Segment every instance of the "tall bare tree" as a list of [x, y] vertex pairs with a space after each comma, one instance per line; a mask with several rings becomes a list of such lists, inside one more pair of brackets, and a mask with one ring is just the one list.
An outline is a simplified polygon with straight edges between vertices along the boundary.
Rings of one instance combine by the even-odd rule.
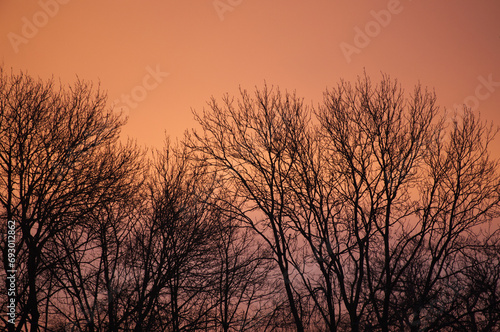
[[434, 96], [417, 87], [413, 95], [407, 98], [398, 84], [385, 76], [379, 85], [373, 87], [368, 77], [362, 77], [354, 86], [342, 81], [337, 88], [326, 93], [324, 106], [320, 109], [318, 116], [325, 133], [325, 147], [329, 153], [329, 164], [334, 176], [335, 195], [341, 206], [337, 218], [333, 222], [334, 233], [337, 234], [336, 249], [329, 254], [334, 263], [334, 270], [339, 282], [341, 297], [348, 313], [352, 331], [362, 328], [362, 324], [373, 324], [367, 321], [362, 323], [363, 313], [369, 304], [379, 322], [389, 322], [391, 298], [400, 273], [405, 267], [405, 260], [412, 261], [407, 247], [414, 242], [414, 236], [421, 234], [419, 226], [407, 221], [412, 213], [411, 188], [418, 182], [418, 169], [423, 159], [426, 144], [431, 138], [434, 131], [432, 123], [437, 113]]
[[285, 127], [287, 122], [302, 117], [303, 107], [302, 101], [294, 95], [286, 93], [282, 95], [279, 90], [266, 87], [261, 90], [257, 90], [254, 97], [244, 90], [240, 90], [240, 97], [236, 102], [228, 96], [224, 97], [220, 106], [214, 98], [209, 104], [209, 110], [195, 116], [203, 128], [203, 134], [194, 133], [192, 145], [206, 157], [210, 165], [223, 172], [227, 188], [237, 199], [234, 207], [243, 219], [265, 242], [273, 254], [282, 276], [288, 302], [293, 321], [298, 331], [304, 331], [303, 319], [306, 315], [301, 310], [301, 296], [294, 287], [294, 274], [290, 259], [296, 235], [292, 230], [285, 214], [286, 203], [286, 180], [287, 174], [296, 155], [288, 155], [286, 147], [291, 138]]
[[[101, 91], [82, 81], [68, 87], [56, 87], [53, 81], [36, 80], [23, 73], [7, 73], [2, 69], [0, 73], [0, 179], [1, 183], [0, 194], [1, 213], [3, 221], [14, 220], [17, 225], [17, 312], [16, 327], [18, 331], [25, 329], [37, 331], [47, 324], [41, 320], [41, 312], [52, 295], [51, 291], [50, 278], [42, 278], [53, 263], [45, 254], [50, 243], [60, 234], [84, 222], [89, 214], [99, 204], [114, 199], [118, 187], [123, 186], [124, 164], [115, 163], [105, 151], [112, 148], [116, 141], [123, 121], [106, 108], [106, 98]], [[6, 252], [6, 245], [2, 244], [1, 251]], [[14, 330], [13, 324], [8, 324], [9, 329]], [[2, 264], [7, 267], [5, 259]]]

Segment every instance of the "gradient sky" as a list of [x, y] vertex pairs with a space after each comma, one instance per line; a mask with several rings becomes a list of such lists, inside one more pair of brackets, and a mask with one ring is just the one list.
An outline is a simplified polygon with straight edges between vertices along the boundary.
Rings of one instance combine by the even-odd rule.
[[[219, 99], [225, 91], [235, 95], [239, 85], [248, 89], [263, 85], [264, 81], [283, 90], [295, 91], [309, 104], [319, 103], [326, 88], [335, 86], [340, 79], [353, 80], [365, 70], [377, 82], [381, 72], [389, 74], [410, 90], [418, 81], [436, 91], [439, 104], [453, 112], [453, 107], [466, 101], [480, 111], [484, 119], [500, 124], [500, 0], [471, 1], [393, 0], [388, 1], [222, 0], [113, 0], [48, 0], [34, 1], [0, 0], [0, 62], [4, 67], [27, 71], [30, 75], [45, 78], [53, 76], [65, 83], [73, 83], [77, 77], [99, 83], [108, 93], [110, 105], [127, 106], [121, 96], [135, 93], [137, 104], [128, 108], [129, 121], [122, 133], [137, 140], [140, 145], [162, 147], [165, 133], [173, 137], [181, 137], [185, 130], [196, 126], [190, 109], [201, 110], [212, 95]], [[492, 152], [500, 157], [500, 136]], [[152, 70], [161, 72], [156, 81], [148, 76]]]

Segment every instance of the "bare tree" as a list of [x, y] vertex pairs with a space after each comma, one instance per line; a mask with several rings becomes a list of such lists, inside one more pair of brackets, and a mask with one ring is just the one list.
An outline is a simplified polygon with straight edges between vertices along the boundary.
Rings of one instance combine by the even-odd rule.
[[[95, 207], [114, 198], [116, 188], [122, 185], [123, 165], [106, 158], [104, 151], [112, 146], [118, 137], [119, 129], [123, 122], [119, 117], [106, 110], [106, 98], [99, 90], [86, 83], [79, 81], [73, 86], [56, 88], [52, 81], [35, 80], [25, 74], [8, 74], [0, 71], [0, 106], [1, 110], [0, 147], [0, 196], [1, 212], [3, 220], [14, 220], [17, 224], [17, 309], [19, 314], [17, 320], [17, 330], [29, 329], [36, 332], [43, 326], [47, 327], [47, 322], [42, 322], [40, 314], [52, 295], [50, 279], [44, 277], [53, 264], [45, 255], [51, 241], [64, 231], [82, 223]], [[2, 244], [2, 251], [6, 253], [6, 246]], [[13, 324], [9, 324], [9, 329], [14, 330]]]
[[232, 193], [232, 197], [237, 197], [235, 208], [239, 215], [265, 242], [274, 255], [275, 260], [280, 270], [293, 321], [298, 331], [304, 331], [303, 319], [305, 315], [301, 311], [301, 296], [294, 287], [294, 273], [290, 260], [291, 250], [297, 234], [293, 232], [285, 215], [286, 201], [286, 175], [294, 161], [295, 155], [287, 155], [286, 147], [291, 138], [288, 132], [284, 129], [286, 122], [301, 116], [303, 109], [302, 101], [294, 95], [286, 93], [283, 97], [278, 90], [268, 89], [266, 85], [261, 91], [257, 90], [253, 99], [246, 91], [241, 90], [238, 102], [225, 95], [221, 107], [214, 98], [209, 104], [210, 110], [200, 115], [194, 114], [203, 129], [203, 134], [194, 133], [191, 146], [201, 152], [215, 169], [224, 171], [224, 180], [227, 185], [226, 189]]
[[188, 149], [179, 145], [173, 147], [168, 139], [165, 148], [156, 154], [152, 172], [149, 180], [148, 199], [149, 211], [147, 216], [136, 228], [133, 241], [129, 250], [129, 261], [134, 288], [131, 297], [134, 307], [131, 313], [136, 331], [170, 330], [177, 331], [192, 329], [206, 323], [207, 312], [212, 309], [206, 289], [210, 287], [211, 278], [207, 275], [212, 257], [217, 226], [210, 214], [210, 206], [215, 188], [214, 175], [207, 172], [207, 168], [193, 160]]
[[481, 123], [473, 113], [465, 108], [463, 118], [455, 120], [448, 137], [435, 105], [435, 96], [418, 86], [408, 98], [397, 82], [384, 77], [379, 85], [373, 87], [367, 76], [359, 79], [355, 87], [343, 82], [335, 89], [326, 94], [325, 107], [317, 114], [325, 132], [325, 147], [330, 152], [331, 168], [338, 181], [334, 183], [337, 201], [341, 203], [334, 229], [337, 249], [331, 257], [344, 305], [349, 313], [352, 330], [367, 328], [387, 331], [398, 326], [398, 312], [409, 288], [407, 281], [418, 282], [417, 288], [412, 290], [411, 310], [405, 313], [410, 320], [404, 328], [419, 330], [424, 327], [421, 323], [422, 310], [436, 294], [438, 282], [459, 272], [453, 262], [462, 247], [462, 239], [475, 228], [498, 214], [499, 202], [498, 189], [499, 183], [498, 162], [489, 160], [487, 149], [494, 132]]
[[[495, 132], [492, 127], [482, 123], [476, 115], [464, 107], [463, 116], [457, 116], [453, 121], [448, 135], [437, 136], [428, 146], [425, 159], [426, 167], [424, 168], [426, 177], [419, 186], [421, 197], [417, 210], [419, 221], [425, 228], [425, 234], [421, 237], [425, 247], [425, 258], [420, 267], [421, 278], [413, 277], [421, 282], [421, 290], [416, 300], [411, 327], [415, 330], [422, 328], [420, 313], [432, 297], [436, 297], [442, 282], [455, 277], [457, 273], [462, 274], [467, 265], [457, 264], [464, 252], [477, 252], [478, 248], [474, 243], [482, 239], [477, 233], [478, 228], [499, 215], [499, 193], [500, 177], [498, 173], [498, 161], [490, 158], [488, 151], [488, 145], [494, 137]], [[453, 299], [456, 299], [456, 291], [452, 289]], [[433, 316], [427, 309], [427, 316]]]
[[413, 95], [406, 99], [403, 90], [386, 76], [379, 85], [373, 87], [366, 76], [359, 79], [354, 87], [343, 81], [338, 87], [325, 94], [325, 106], [317, 114], [325, 133], [325, 147], [329, 152], [329, 162], [334, 178], [335, 195], [341, 207], [332, 227], [336, 236], [335, 249], [330, 251], [343, 302], [348, 313], [353, 331], [372, 324], [363, 320], [368, 304], [378, 322], [389, 322], [390, 305], [399, 276], [405, 268], [405, 260], [411, 261], [412, 253], [408, 251], [408, 246], [414, 243], [414, 237], [420, 233], [419, 226], [407, 222], [412, 212], [411, 189], [418, 180], [418, 167], [422, 161], [426, 143], [430, 140], [433, 130], [431, 123], [436, 115], [435, 97], [417, 87]]
[[237, 217], [231, 211], [231, 207], [223, 208], [227, 199], [217, 198], [216, 205], [212, 206], [213, 216], [219, 223], [214, 259], [214, 265], [211, 273], [214, 278], [213, 289], [211, 293], [215, 307], [210, 314], [213, 318], [215, 330], [228, 331], [249, 331], [262, 330], [273, 318], [271, 314], [275, 308], [272, 302], [273, 297], [277, 295], [280, 290], [276, 285], [275, 272], [270, 252], [263, 249], [263, 244], [254, 235], [249, 228], [243, 226]]

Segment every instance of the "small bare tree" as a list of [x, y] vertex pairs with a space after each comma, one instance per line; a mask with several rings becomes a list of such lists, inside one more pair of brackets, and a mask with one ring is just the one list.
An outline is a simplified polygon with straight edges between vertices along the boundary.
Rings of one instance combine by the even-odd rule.
[[272, 318], [272, 313], [274, 309], [272, 302], [273, 297], [277, 295], [279, 291], [273, 274], [275, 271], [269, 251], [263, 250], [263, 245], [250, 229], [241, 225], [237, 217], [231, 213], [231, 207], [223, 208], [227, 200], [218, 198], [216, 204], [212, 208], [214, 212], [213, 216], [219, 223], [216, 246], [214, 256], [213, 268], [210, 272], [214, 279], [211, 295], [215, 304], [214, 309], [210, 314], [213, 318], [213, 328], [218, 331], [248, 331], [263, 330]]
[[156, 154], [148, 184], [148, 201], [149, 211], [146, 217], [136, 228], [129, 252], [129, 261], [134, 288], [131, 297], [134, 307], [131, 315], [136, 331], [170, 330], [177, 331], [198, 327], [206, 322], [207, 313], [212, 309], [206, 289], [210, 288], [211, 278], [207, 274], [213, 255], [214, 244], [216, 237], [217, 223], [211, 216], [210, 208], [215, 188], [215, 175], [208, 172], [206, 166], [196, 163], [189, 150], [181, 145], [173, 146], [168, 139], [165, 148]]

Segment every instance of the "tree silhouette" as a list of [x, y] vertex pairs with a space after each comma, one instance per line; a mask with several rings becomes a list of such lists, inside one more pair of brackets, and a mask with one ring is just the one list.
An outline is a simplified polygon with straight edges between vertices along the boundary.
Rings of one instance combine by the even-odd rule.
[[[46, 278], [55, 263], [48, 253], [59, 235], [85, 222], [89, 214], [99, 205], [114, 199], [118, 191], [126, 185], [127, 159], [115, 146], [122, 120], [105, 109], [105, 96], [89, 84], [79, 81], [74, 86], [57, 88], [52, 81], [35, 80], [25, 74], [10, 74], [0, 71], [0, 160], [0, 177], [2, 185], [0, 192], [1, 213], [4, 220], [15, 220], [17, 227], [17, 309], [19, 313], [17, 320], [17, 330], [28, 329], [35, 331], [42, 327], [47, 328], [46, 321], [41, 325], [42, 314], [53, 294], [52, 279]], [[6, 246], [3, 242], [1, 248], [6, 258]], [[3, 259], [4, 266], [7, 271], [7, 261]], [[13, 324], [9, 324], [9, 329], [13, 330]]]
[[[240, 98], [237, 103], [228, 96], [224, 96], [222, 107], [213, 98], [209, 105], [211, 110], [195, 116], [203, 128], [203, 134], [194, 133], [191, 146], [204, 155], [212, 166], [224, 172], [223, 178], [226, 183], [226, 189], [233, 197], [237, 197], [236, 202], [232, 204], [236, 212], [265, 242], [273, 253], [282, 276], [290, 310], [297, 330], [304, 331], [303, 316], [308, 314], [301, 312], [301, 297], [294, 285], [291, 262], [296, 234], [291, 228], [286, 215], [286, 178], [296, 157], [294, 152], [288, 156], [286, 146], [293, 140], [287, 128], [288, 122], [294, 122], [302, 117], [303, 108], [301, 99], [287, 93], [283, 97], [279, 91], [274, 91], [266, 87], [261, 91], [257, 91], [254, 99], [244, 90], [240, 90]], [[255, 210], [258, 214], [252, 215]]]

